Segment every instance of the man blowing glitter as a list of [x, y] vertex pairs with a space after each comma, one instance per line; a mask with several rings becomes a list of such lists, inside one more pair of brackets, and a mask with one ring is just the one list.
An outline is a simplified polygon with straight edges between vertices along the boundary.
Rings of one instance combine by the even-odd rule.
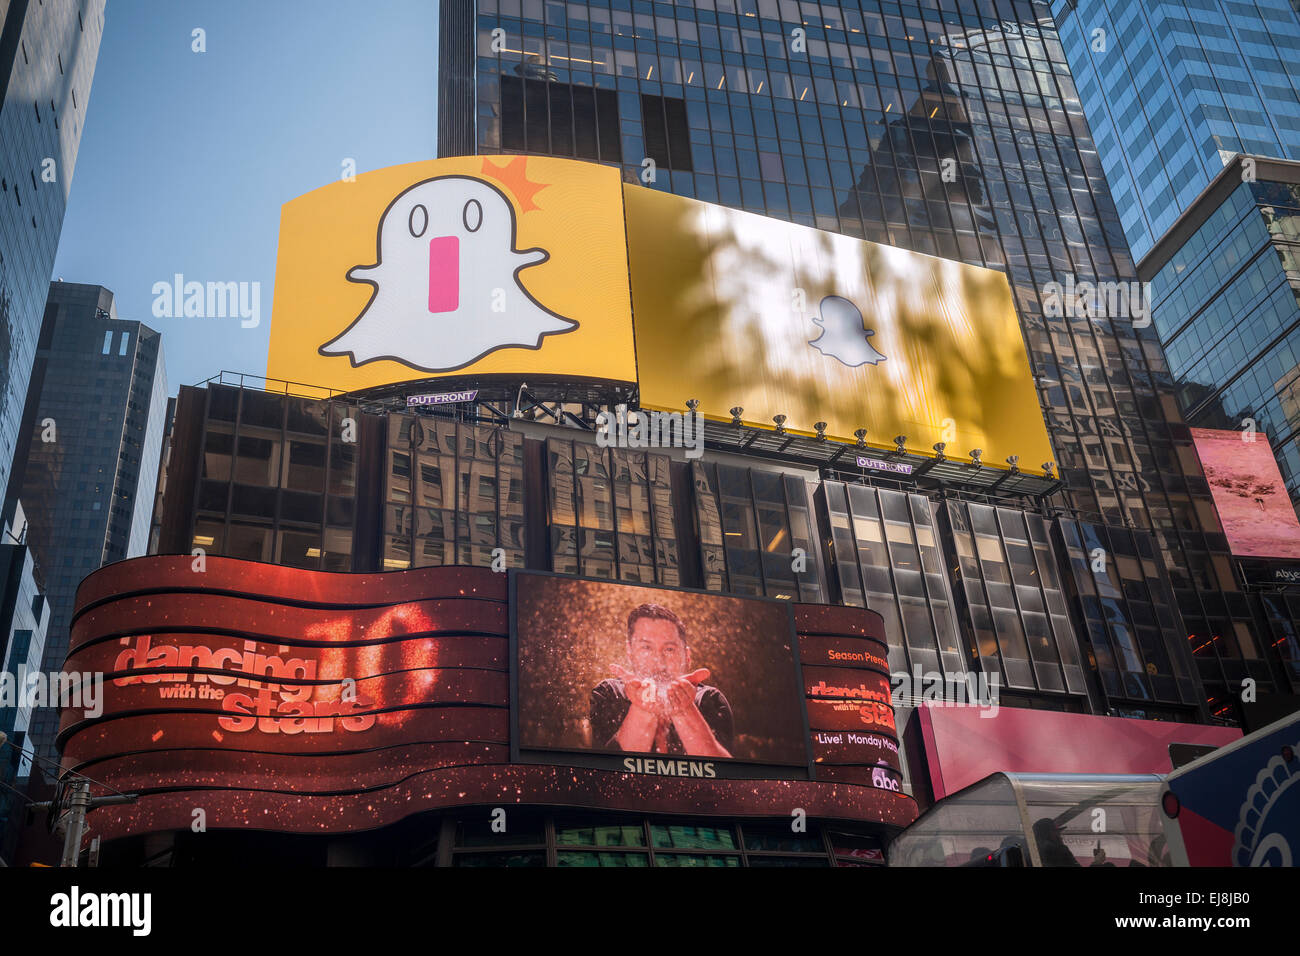
[[725, 695], [717, 688], [703, 683], [711, 674], [705, 667], [690, 671], [690, 654], [685, 625], [673, 611], [658, 604], [642, 604], [630, 612], [627, 623], [627, 652], [630, 669], [611, 663], [610, 670], [615, 676], [604, 680], [591, 691], [590, 717], [593, 744], [600, 749], [706, 757], [730, 758], [733, 739], [733, 714]]

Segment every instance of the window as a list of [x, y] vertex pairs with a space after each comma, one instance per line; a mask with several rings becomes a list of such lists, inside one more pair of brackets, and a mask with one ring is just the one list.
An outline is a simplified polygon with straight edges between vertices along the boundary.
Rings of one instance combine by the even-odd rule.
[[106, 355], [110, 354], [111, 346], [112, 344], [113, 332], [110, 330], [105, 332], [101, 355]]
[[669, 458], [627, 449], [602, 449], [590, 444], [550, 438], [547, 443], [552, 565], [554, 570], [597, 577], [673, 585], [679, 584], [675, 523], [672, 510]]
[[[811, 509], [805, 478], [763, 469], [695, 462], [692, 466], [696, 508], [700, 527], [701, 559], [706, 589], [816, 602], [823, 600], [820, 572], [816, 558], [819, 548], [811, 526]], [[807, 559], [796, 568], [790, 557], [797, 547]]]
[[130, 337], [129, 333], [124, 331], [122, 334], [119, 349], [118, 356], [126, 356]]
[[502, 76], [501, 81], [501, 145], [503, 150], [550, 154], [610, 163], [620, 163], [622, 159], [618, 127], [618, 100], [615, 91], [522, 77]]
[[642, 94], [641, 101], [646, 154], [660, 167], [688, 172], [693, 170], [690, 149], [690, 137], [687, 122], [685, 100], [648, 94]]
[[523, 471], [523, 437], [501, 429], [460, 424], [426, 416], [396, 415], [390, 417], [389, 434], [384, 570], [447, 564], [492, 565], [496, 548], [502, 549], [507, 567], [522, 567], [524, 558]]

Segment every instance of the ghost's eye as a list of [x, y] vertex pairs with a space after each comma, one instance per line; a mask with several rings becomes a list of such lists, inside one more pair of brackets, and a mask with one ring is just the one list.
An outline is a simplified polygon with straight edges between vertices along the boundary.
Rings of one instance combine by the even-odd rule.
[[465, 205], [463, 212], [463, 222], [466, 229], [470, 232], [475, 232], [481, 227], [483, 216], [483, 212], [481, 204], [476, 200], [471, 199]]
[[427, 210], [423, 205], [417, 204], [412, 209], [409, 216], [408, 224], [411, 235], [417, 238], [422, 236], [427, 229], [428, 221], [428, 214]]

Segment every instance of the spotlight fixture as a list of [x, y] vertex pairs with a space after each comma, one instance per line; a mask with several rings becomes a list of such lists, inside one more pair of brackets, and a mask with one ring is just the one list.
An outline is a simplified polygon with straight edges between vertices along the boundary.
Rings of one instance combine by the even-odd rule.
[[522, 382], [517, 392], [515, 403], [515, 407], [510, 416], [514, 419], [523, 419], [525, 416], [521, 407], [523, 394], [527, 386], [527, 382]]
[[937, 442], [932, 447], [936, 454], [937, 461], [945, 461], [945, 455], [946, 443], [942, 442]]
[[1045, 475], [1049, 479], [1053, 477], [1054, 464], [1051, 462], [1045, 462], [1041, 466]]
[[979, 448], [975, 448], [970, 451], [970, 456], [976, 468], [982, 467], [981, 457], [983, 453], [983, 450]]
[[817, 440], [823, 442], [827, 440], [825, 433], [828, 423], [821, 421], [814, 423], [814, 426]]
[[897, 453], [902, 454], [904, 453], [907, 439], [907, 436], [903, 435], [897, 435], [893, 440], [896, 446]]
[[742, 406], [734, 406], [729, 411], [732, 417], [731, 425], [735, 427], [741, 427], [742, 423], [741, 416], [744, 410]]
[[1019, 469], [1018, 467], [1019, 455], [1011, 455], [1006, 458], [1006, 462], [1010, 467], [1011, 474], [1019, 474]]
[[692, 413], [696, 413], [700, 404], [700, 400], [693, 398], [686, 400], [686, 406]]
[[858, 428], [853, 433], [856, 439], [857, 448], [866, 448], [866, 443], [865, 439], [867, 434], [867, 429], [863, 428]]
[[786, 430], [784, 426], [787, 419], [787, 416], [783, 414], [778, 414], [773, 417], [773, 420], [776, 425], [775, 433], [778, 435], [786, 435]]

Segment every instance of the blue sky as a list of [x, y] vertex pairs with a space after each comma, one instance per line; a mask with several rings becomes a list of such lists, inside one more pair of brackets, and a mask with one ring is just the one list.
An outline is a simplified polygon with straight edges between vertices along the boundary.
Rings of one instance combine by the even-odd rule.
[[[115, 293], [119, 318], [139, 320], [162, 333], [170, 393], [222, 371], [264, 372], [273, 295], [280, 204], [341, 177], [344, 159], [355, 159], [357, 172], [436, 156], [437, 3], [433, 0], [386, 0], [379, 6], [332, 0], [226, 0], [176, 3], [172, 0], [109, 0], [102, 43], [54, 273], [66, 281], [104, 285]], [[180, 272], [187, 281], [261, 283], [261, 323], [246, 329], [234, 318], [154, 318], [152, 287]], [[206, 53], [191, 50], [193, 29], [206, 30]]]

